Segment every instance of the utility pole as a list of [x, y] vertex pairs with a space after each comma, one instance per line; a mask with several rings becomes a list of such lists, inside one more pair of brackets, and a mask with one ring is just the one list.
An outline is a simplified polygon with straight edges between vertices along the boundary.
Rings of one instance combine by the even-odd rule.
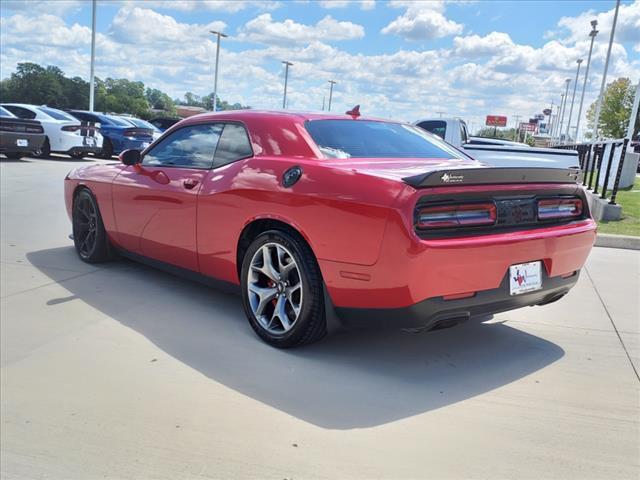
[[330, 80], [328, 81], [330, 84], [330, 89], [328, 105], [328, 111], [331, 111], [332, 95], [333, 87], [337, 82], [333, 81], [335, 80]]
[[521, 115], [514, 115], [515, 122], [514, 135], [514, 141], [517, 141], [518, 132], [519, 130], [518, 125], [519, 127], [519, 121], [521, 117]]
[[286, 110], [287, 85], [288, 81], [288, 75], [289, 67], [293, 65], [294, 64], [288, 61], [282, 61], [282, 62], [285, 66], [285, 77], [284, 86], [283, 103], [282, 108]]
[[213, 31], [209, 32], [217, 36], [216, 56], [215, 63], [214, 83], [213, 100], [213, 111], [215, 112], [217, 109], [217, 95], [218, 73], [219, 63], [220, 41], [221, 37], [226, 37], [229, 36], [221, 32]]
[[593, 47], [595, 38], [599, 31], [596, 28], [597, 24], [597, 20], [592, 20], [591, 23], [592, 29], [589, 34], [589, 36], [591, 39], [590, 46], [586, 68], [581, 97], [578, 114], [576, 130], [576, 142], [579, 134], [579, 129], [583, 104], [588, 77]]
[[565, 82], [566, 83], [565, 92], [563, 98], [563, 105], [561, 113], [560, 123], [560, 127], [558, 133], [559, 139], [562, 140], [562, 132], [564, 121], [564, 116], [566, 112], [566, 107], [568, 99], [568, 90], [571, 80], [572, 79], [566, 79]]
[[91, 49], [90, 74], [90, 81], [89, 104], [89, 109], [92, 113], [94, 110], [95, 80], [94, 76], [95, 68], [95, 48], [96, 26], [96, 16], [97, 0], [92, 0], [92, 26]]
[[576, 60], [578, 67], [577, 65], [576, 77], [574, 82], [574, 86], [571, 105], [569, 113], [569, 117], [566, 130], [566, 137], [569, 138], [570, 134], [570, 127], [572, 118], [572, 114], [574, 105], [577, 86], [579, 74], [581, 64], [584, 60], [580, 58]]
[[617, 0], [610, 37], [608, 49], [606, 58], [604, 71], [602, 79], [600, 93], [597, 102], [594, 123], [594, 139], [598, 139], [598, 129], [602, 103], [605, 87], [612, 46], [613, 41], [614, 37], [618, 14], [620, 2], [620, 0]]
[[628, 129], [626, 137], [631, 141], [632, 137], [636, 120], [638, 117], [638, 112], [640, 101], [640, 80], [636, 88], [634, 101], [630, 116]]

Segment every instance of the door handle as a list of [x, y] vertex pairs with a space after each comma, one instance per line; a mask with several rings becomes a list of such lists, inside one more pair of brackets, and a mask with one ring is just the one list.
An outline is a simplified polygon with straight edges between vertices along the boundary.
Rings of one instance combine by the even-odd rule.
[[183, 183], [184, 188], [191, 190], [192, 189], [197, 186], [198, 182], [198, 180], [192, 179], [185, 179]]

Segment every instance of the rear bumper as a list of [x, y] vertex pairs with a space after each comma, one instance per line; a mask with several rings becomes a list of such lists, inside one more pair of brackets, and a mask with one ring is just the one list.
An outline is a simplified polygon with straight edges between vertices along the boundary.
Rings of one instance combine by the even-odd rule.
[[443, 324], [454, 323], [473, 317], [498, 313], [516, 309], [527, 306], [541, 305], [553, 302], [566, 295], [576, 283], [579, 277], [579, 270], [567, 278], [559, 277], [549, 277], [543, 270], [542, 289], [524, 294], [512, 296], [509, 291], [509, 277], [505, 275], [499, 288], [477, 292], [473, 297], [454, 300], [446, 300], [442, 297], [438, 297], [427, 299], [407, 307], [399, 308], [335, 308], [336, 313], [343, 325], [350, 327], [365, 327], [422, 328], [433, 328]]
[[[44, 142], [45, 138], [44, 134], [23, 133], [17, 132], [3, 132], [0, 136], [0, 153], [23, 153], [27, 154], [40, 150]], [[27, 140], [27, 146], [17, 146], [18, 140]]]

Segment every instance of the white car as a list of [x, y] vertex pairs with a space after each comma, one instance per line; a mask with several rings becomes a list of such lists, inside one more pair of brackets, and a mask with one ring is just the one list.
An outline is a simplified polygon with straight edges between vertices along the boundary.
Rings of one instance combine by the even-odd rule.
[[18, 118], [39, 120], [43, 128], [46, 138], [41, 149], [41, 156], [47, 158], [51, 152], [64, 153], [74, 158], [81, 158], [89, 153], [97, 153], [101, 152], [103, 139], [96, 125], [84, 123], [64, 111], [49, 107], [14, 103], [3, 103], [2, 107], [14, 114]]

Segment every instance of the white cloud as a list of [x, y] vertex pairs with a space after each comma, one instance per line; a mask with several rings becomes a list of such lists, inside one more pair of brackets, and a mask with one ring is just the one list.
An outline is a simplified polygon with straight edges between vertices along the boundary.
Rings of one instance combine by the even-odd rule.
[[376, 0], [322, 0], [318, 2], [319, 6], [326, 9], [340, 9], [345, 8], [352, 4], [358, 4], [362, 10], [370, 10], [375, 8]]
[[260, 43], [285, 45], [293, 43], [298, 45], [315, 41], [331, 41], [355, 39], [364, 37], [364, 27], [350, 22], [337, 21], [330, 16], [326, 16], [314, 25], [301, 24], [289, 19], [280, 22], [274, 21], [270, 14], [265, 13], [249, 21], [240, 29], [236, 39], [240, 40]]
[[125, 6], [118, 11], [112, 21], [109, 32], [113, 39], [124, 43], [147, 44], [177, 42], [182, 43], [195, 37], [211, 37], [210, 30], [219, 31], [224, 31], [227, 25], [221, 21], [215, 21], [206, 25], [181, 23], [176, 21], [174, 17], [161, 14], [150, 9], [135, 7], [131, 8]]
[[408, 40], [429, 40], [462, 33], [464, 26], [456, 22], [445, 17], [445, 3], [442, 1], [419, 1], [393, 0], [388, 5], [395, 8], [406, 8], [405, 12], [390, 23], [380, 31], [384, 34], [391, 34], [400, 36]]
[[454, 48], [453, 50], [456, 55], [467, 58], [472, 58], [497, 55], [514, 46], [513, 42], [508, 34], [501, 32], [493, 32], [483, 37], [477, 35], [473, 35], [462, 37], [455, 37], [453, 41]]

